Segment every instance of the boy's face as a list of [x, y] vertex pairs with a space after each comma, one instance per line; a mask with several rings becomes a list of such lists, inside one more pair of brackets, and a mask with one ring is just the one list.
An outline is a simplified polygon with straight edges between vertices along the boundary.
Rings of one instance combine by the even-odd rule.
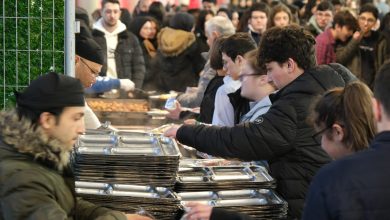
[[374, 15], [370, 12], [364, 12], [360, 14], [358, 18], [358, 23], [360, 28], [363, 33], [367, 33], [372, 30], [376, 23], [376, 19]]
[[234, 80], [238, 80], [239, 78], [240, 71], [241, 71], [239, 63], [237, 61], [237, 57], [234, 61], [228, 56], [223, 52], [222, 54], [223, 64], [223, 69], [226, 70], [227, 75], [228, 75], [234, 79]]
[[267, 74], [269, 81], [272, 81], [278, 89], [281, 89], [291, 82], [288, 77], [288, 66], [287, 62], [284, 63], [280, 65], [280, 64], [274, 61], [271, 62], [267, 63], [266, 64]]
[[324, 11], [317, 11], [315, 12], [315, 16], [316, 22], [319, 27], [324, 30], [324, 29], [330, 25], [333, 20], [333, 14], [331, 10], [328, 10]]
[[253, 11], [251, 15], [251, 18], [249, 19], [249, 23], [255, 31], [259, 33], [263, 33], [266, 30], [267, 24], [268, 19], [266, 13], [265, 13], [261, 11]]

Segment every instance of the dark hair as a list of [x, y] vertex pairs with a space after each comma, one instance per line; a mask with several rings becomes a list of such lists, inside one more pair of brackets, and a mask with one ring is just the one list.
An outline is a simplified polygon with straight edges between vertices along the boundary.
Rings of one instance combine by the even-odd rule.
[[214, 12], [210, 10], [201, 10], [199, 13], [198, 17], [196, 21], [196, 28], [197, 32], [201, 32], [202, 35], [205, 35], [205, 24], [207, 15], [211, 15], [214, 16]]
[[267, 27], [267, 28], [271, 28], [271, 27], [275, 26], [274, 19], [275, 16], [280, 12], [284, 12], [288, 14], [289, 19], [289, 23], [292, 23], [293, 21], [293, 17], [291, 11], [287, 6], [282, 3], [279, 3], [273, 7], [269, 16]]
[[229, 9], [225, 8], [219, 8], [217, 12], [217, 16], [219, 12], [223, 12], [226, 13], [229, 19], [232, 20], [232, 13]]
[[389, 87], [390, 81], [390, 60], [389, 60], [383, 64], [376, 75], [374, 87], [374, 95], [377, 100], [383, 105], [385, 112], [387, 116], [390, 116], [390, 101], [389, 97], [390, 93], [390, 85]]
[[[317, 6], [317, 0], [308, 0], [306, 4], [303, 6], [301, 7], [305, 7], [303, 18], [303, 19], [308, 20], [310, 19], [313, 14], [312, 11], [313, 8]], [[298, 2], [297, 0], [296, 2]]]
[[374, 4], [370, 3], [367, 3], [363, 5], [360, 9], [359, 15], [361, 15], [362, 13], [369, 12], [367, 13], [372, 13], [375, 18], [378, 19], [379, 15], [379, 12], [377, 8]]
[[290, 58], [294, 60], [298, 65], [301, 68], [305, 70], [315, 66], [316, 65], [315, 52], [315, 40], [313, 36], [302, 27], [293, 24], [283, 28], [279, 27], [273, 27], [267, 30], [263, 35], [260, 42], [259, 47], [259, 53], [258, 57], [260, 65], [274, 61], [280, 64], [284, 63]]
[[120, 4], [119, 0], [102, 0], [102, 4], [101, 5], [103, 9], [106, 3], [111, 3], [120, 5]]
[[317, 6], [317, 11], [325, 11], [329, 10], [333, 12], [334, 12], [334, 7], [332, 3], [330, 1], [324, 0], [325, 1], [321, 1]]
[[222, 43], [226, 40], [227, 37], [225, 37], [221, 36], [216, 39], [215, 40], [212, 45], [209, 52], [210, 60], [210, 67], [215, 70], [218, 70], [223, 68], [223, 64], [221, 48]]
[[221, 47], [221, 51], [224, 53], [233, 60], [235, 60], [238, 55], [244, 56], [245, 53], [256, 48], [256, 44], [254, 40], [252, 39], [248, 33], [237, 33], [235, 34], [230, 36], [222, 43]]
[[358, 28], [358, 24], [356, 19], [348, 10], [344, 10], [336, 13], [333, 20], [332, 26], [334, 29], [337, 23], [340, 27], [346, 26], [349, 29], [353, 31], [356, 31]]
[[239, 32], [247, 32], [248, 30], [248, 22], [251, 16], [251, 14], [248, 10], [243, 13], [243, 14], [239, 16], [239, 23], [238, 23], [236, 31]]
[[[390, 45], [390, 12], [389, 12], [385, 14], [380, 23], [380, 27], [379, 30], [383, 36], [385, 41], [386, 41], [387, 45]], [[386, 53], [389, 54], [390, 54], [390, 46], [387, 46], [386, 49]]]
[[166, 13], [164, 6], [161, 2], [152, 2], [150, 6], [148, 11], [149, 15], [155, 18], [159, 23], [161, 25], [163, 24], [165, 16], [165, 11]]
[[[344, 136], [342, 141], [348, 150], [359, 151], [367, 148], [370, 142], [374, 137], [376, 132], [376, 128], [374, 119], [374, 115], [372, 107], [372, 93], [368, 86], [361, 82], [357, 81], [347, 85], [345, 88], [335, 88], [327, 92], [315, 103], [313, 113], [312, 111], [311, 119], [315, 126], [318, 130], [322, 129], [331, 128], [334, 123], [340, 124], [344, 130]], [[331, 138], [330, 131], [328, 131], [324, 134]]]
[[169, 26], [174, 29], [183, 30], [189, 32], [191, 31], [194, 26], [194, 22], [195, 22], [194, 18], [191, 14], [184, 12], [178, 12], [170, 19]]
[[202, 3], [205, 2], [213, 3], [216, 4], [216, 0], [202, 0]]
[[262, 2], [258, 2], [260, 3], [254, 3], [249, 9], [249, 13], [250, 17], [249, 18], [251, 17], [253, 12], [256, 11], [260, 11], [265, 13], [267, 17], [269, 16], [270, 12], [269, 6], [266, 4]]
[[21, 106], [17, 106], [16, 109], [17, 115], [18, 113], [19, 120], [26, 119], [30, 121], [33, 128], [36, 129], [39, 123], [39, 119], [41, 114], [44, 112], [48, 112], [54, 115], [55, 116], [56, 124], [57, 126], [59, 123], [59, 119], [65, 107], [59, 108], [49, 109], [43, 110], [39, 110], [25, 107]]
[[334, 5], [332, 6], [341, 5], [343, 6], [344, 4], [344, 0], [333, 0], [330, 2]]
[[126, 26], [127, 30], [129, 30], [129, 26], [131, 22], [132, 18], [130, 12], [125, 8], [121, 8], [120, 11], [121, 9], [120, 21]]

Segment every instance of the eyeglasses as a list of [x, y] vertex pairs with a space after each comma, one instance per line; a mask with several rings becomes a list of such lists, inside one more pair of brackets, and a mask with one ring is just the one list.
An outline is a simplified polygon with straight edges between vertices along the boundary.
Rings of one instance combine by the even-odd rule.
[[243, 73], [245, 74], [240, 74], [239, 76], [239, 80], [242, 81], [243, 81], [244, 77], [249, 76], [256, 76], [265, 75], [263, 74], [249, 74]]
[[[84, 58], [80, 57], [80, 61], [86, 66], [88, 67], [93, 74], [98, 75], [100, 72], [100, 68], [93, 68], [89, 65], [88, 65], [87, 61], [84, 60]], [[97, 65], [101, 66], [100, 64]]]
[[321, 145], [321, 141], [323, 133], [329, 129], [331, 128], [327, 127], [323, 129], [321, 129], [321, 130], [317, 132], [313, 135], [312, 136], [313, 139], [316, 144]]
[[366, 23], [372, 24], [376, 22], [376, 20], [372, 18], [367, 18], [363, 16], [359, 16], [359, 21], [364, 22], [368, 22]]

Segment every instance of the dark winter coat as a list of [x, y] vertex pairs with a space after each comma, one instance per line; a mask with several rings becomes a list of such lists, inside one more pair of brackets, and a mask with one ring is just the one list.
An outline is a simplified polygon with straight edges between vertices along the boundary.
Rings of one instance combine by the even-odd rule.
[[219, 87], [223, 85], [223, 80], [224, 76], [220, 76], [216, 75], [209, 83], [204, 93], [202, 101], [200, 105], [200, 113], [195, 113], [191, 111], [182, 111], [180, 114], [180, 119], [197, 118], [197, 121], [208, 124], [211, 124], [212, 122], [213, 115], [215, 106], [214, 107], [216, 93]]
[[314, 219], [318, 220], [327, 219], [348, 219], [352, 220], [359, 219], [390, 219], [390, 211], [388, 207], [390, 203], [390, 165], [389, 161], [390, 155], [390, 130], [377, 135], [369, 149], [341, 159], [333, 162], [323, 167], [315, 177], [312, 183], [306, 200], [306, 204], [303, 219]]
[[[118, 78], [123, 79], [129, 79], [135, 83], [135, 88], [142, 88], [143, 83], [145, 75], [145, 64], [142, 50], [139, 42], [136, 36], [132, 33], [126, 30], [118, 34], [118, 43], [115, 52], [115, 59], [117, 74]], [[96, 29], [94, 29], [92, 33], [96, 42], [102, 47], [104, 56], [105, 63], [102, 68], [100, 76], [106, 76], [107, 66], [107, 47], [106, 40], [104, 36], [104, 33]]]
[[240, 120], [242, 116], [249, 112], [250, 108], [250, 104], [249, 106], [250, 101], [247, 99], [241, 96], [241, 88], [236, 91], [232, 93], [228, 94], [229, 100], [233, 107], [234, 111], [234, 124], [239, 124], [241, 120]]
[[152, 67], [154, 68], [153, 72], [158, 72], [158, 79], [161, 90], [167, 92], [171, 90], [182, 92], [186, 91], [186, 87], [192, 87], [197, 85], [200, 73], [204, 66], [206, 61], [201, 55], [200, 51], [196, 42], [195, 35], [192, 33], [167, 27], [162, 29], [158, 35], [158, 40], [159, 50], [156, 57], [156, 64]]
[[390, 58], [389, 54], [386, 49], [388, 48], [386, 39], [377, 32], [372, 32], [373, 36], [374, 34], [378, 40], [375, 45], [374, 50], [374, 76], [366, 76], [362, 71], [362, 58], [360, 50], [360, 42], [352, 38], [346, 43], [341, 43], [339, 42], [336, 46], [336, 62], [337, 62], [347, 67], [352, 73], [356, 75], [356, 77], [364, 82], [373, 89], [373, 83], [376, 73], [385, 61]]
[[74, 219], [125, 220], [126, 216], [119, 212], [94, 205], [81, 199], [76, 199], [75, 195], [74, 180], [70, 171], [67, 165], [69, 162], [69, 152], [65, 151], [61, 144], [44, 136], [40, 130], [33, 130], [26, 119], [19, 121], [15, 111], [0, 113], [0, 203], [1, 207], [0, 214], [0, 219], [19, 220], [29, 219], [33, 220], [56, 219]]
[[354, 76], [345, 68], [338, 68], [344, 71], [343, 76], [330, 66], [326, 65], [308, 70], [271, 97], [272, 105], [268, 112], [252, 122], [241, 124], [234, 127], [222, 127], [198, 125], [184, 125], [177, 131], [177, 139], [183, 144], [194, 147], [199, 151], [216, 156], [228, 158], [238, 158], [242, 160], [265, 160], [269, 162], [271, 175], [278, 181], [276, 191], [288, 201], [290, 217], [300, 217], [303, 209], [304, 200], [310, 181], [320, 167], [329, 162], [330, 158], [314, 140], [312, 136], [315, 132], [313, 126], [307, 123], [311, 103], [315, 97], [334, 87], [345, 86], [347, 81], [351, 80]]

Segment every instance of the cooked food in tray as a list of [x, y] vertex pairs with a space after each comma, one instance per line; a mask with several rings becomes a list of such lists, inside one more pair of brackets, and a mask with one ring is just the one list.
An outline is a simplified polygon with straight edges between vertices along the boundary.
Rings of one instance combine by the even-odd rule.
[[140, 102], [131, 101], [124, 99], [87, 99], [87, 102], [89, 106], [93, 111], [114, 112], [147, 112], [148, 110], [148, 103], [145, 101], [138, 101]]

